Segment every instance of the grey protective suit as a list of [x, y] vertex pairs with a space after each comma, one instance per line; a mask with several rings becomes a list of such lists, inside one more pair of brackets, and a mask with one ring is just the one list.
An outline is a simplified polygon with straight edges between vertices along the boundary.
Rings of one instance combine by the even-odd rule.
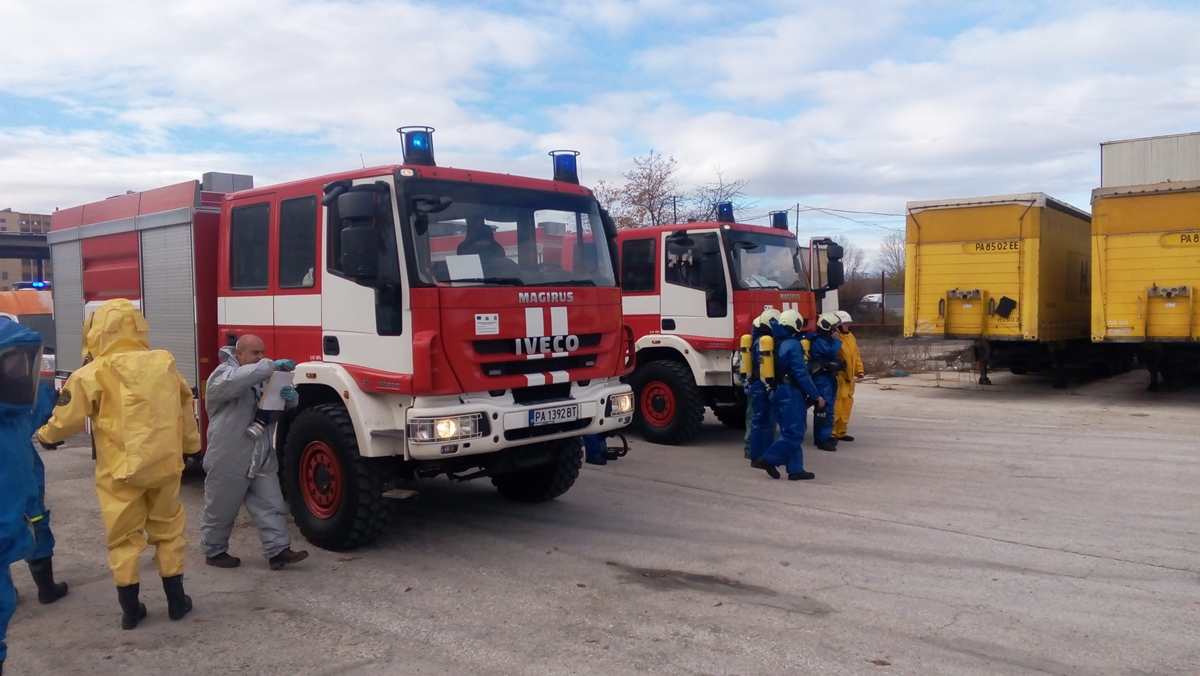
[[259, 532], [264, 557], [271, 558], [290, 546], [285, 504], [278, 480], [278, 461], [272, 446], [275, 424], [271, 424], [257, 441], [245, 433], [253, 419], [261, 392], [273, 372], [273, 362], [267, 358], [245, 367], [238, 364], [233, 346], [220, 349], [221, 363], [210, 376], [206, 384], [205, 405], [209, 418], [208, 443], [203, 463], [207, 476], [205, 482], [205, 505], [200, 524], [202, 551], [206, 557], [214, 557], [228, 550], [228, 541], [236, 518], [243, 502]]

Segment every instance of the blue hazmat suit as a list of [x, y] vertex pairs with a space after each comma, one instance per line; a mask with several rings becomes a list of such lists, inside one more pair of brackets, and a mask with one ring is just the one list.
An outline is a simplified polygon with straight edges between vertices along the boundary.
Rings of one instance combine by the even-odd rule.
[[[12, 563], [29, 557], [33, 550], [34, 538], [30, 525], [31, 513], [39, 503], [37, 483], [34, 476], [33, 461], [35, 454], [30, 448], [38, 411], [34, 401], [47, 395], [37, 392], [42, 342], [40, 334], [6, 318], [0, 318], [0, 562], [4, 569], [4, 578], [0, 582], [0, 662], [6, 659], [7, 649], [5, 642], [8, 624], [16, 608], [16, 593], [8, 569]], [[50, 403], [54, 401], [51, 388]]]
[[818, 331], [805, 336], [809, 343], [809, 362], [813, 365], [812, 380], [827, 403], [828, 413], [823, 424], [814, 424], [814, 443], [823, 443], [831, 440], [834, 426], [834, 406], [836, 401], [838, 364], [842, 341], [828, 332]]
[[803, 347], [798, 339], [785, 328], [772, 322], [772, 327], [776, 344], [776, 357], [775, 368], [776, 386], [771, 398], [774, 417], [780, 428], [780, 438], [771, 444], [761, 459], [774, 466], [785, 464], [789, 474], [804, 473], [802, 443], [807, 427], [807, 401], [815, 401], [820, 395], [809, 375]]
[[[45, 505], [45, 467], [35, 445], [31, 440], [29, 445], [33, 462], [33, 473], [37, 488], [37, 493], [27, 512], [32, 522], [35, 542], [33, 553], [28, 558], [29, 562], [52, 557], [55, 544], [55, 539], [50, 526], [50, 511]], [[46, 423], [52, 415], [58, 396], [53, 387], [48, 384], [41, 383], [31, 419], [34, 432]]]
[[752, 338], [751, 355], [753, 366], [750, 382], [746, 385], [747, 403], [751, 410], [748, 449], [750, 460], [760, 459], [774, 440], [775, 425], [769, 391], [759, 376], [761, 361], [760, 339], [764, 336], [771, 335], [773, 326], [778, 326], [774, 319], [770, 319], [771, 326], [756, 326], [751, 333]]

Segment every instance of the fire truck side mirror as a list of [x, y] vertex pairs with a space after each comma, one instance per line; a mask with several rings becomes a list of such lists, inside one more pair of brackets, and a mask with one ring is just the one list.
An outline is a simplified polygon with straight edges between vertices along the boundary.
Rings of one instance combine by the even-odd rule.
[[372, 285], [378, 275], [380, 243], [374, 225], [376, 210], [374, 191], [348, 191], [337, 198], [338, 216], [347, 223], [341, 232], [342, 271], [360, 284]]
[[375, 193], [370, 191], [354, 191], [341, 194], [337, 199], [339, 217], [344, 220], [360, 220], [373, 219], [376, 211], [375, 202]]
[[833, 289], [838, 288], [844, 284], [844, 268], [841, 260], [834, 260], [830, 259], [827, 264], [826, 279], [826, 287]]

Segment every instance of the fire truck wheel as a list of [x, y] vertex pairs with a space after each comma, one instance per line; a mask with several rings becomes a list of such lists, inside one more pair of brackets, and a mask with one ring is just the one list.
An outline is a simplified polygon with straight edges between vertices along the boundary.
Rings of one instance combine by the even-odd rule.
[[322, 404], [301, 412], [288, 432], [284, 455], [284, 481], [290, 510], [301, 533], [314, 545], [333, 551], [343, 551], [371, 543], [385, 527], [392, 512], [392, 503], [381, 496], [391, 476], [389, 465], [379, 460], [359, 457], [354, 430], [347, 411], [338, 404]]
[[701, 390], [695, 383], [691, 371], [686, 365], [672, 361], [653, 361], [639, 368], [633, 375], [633, 385], [636, 401], [633, 425], [643, 438], [653, 443], [672, 445], [686, 444], [698, 434], [704, 417], [704, 402]]
[[578, 476], [582, 463], [583, 447], [579, 436], [560, 441], [555, 458], [549, 463], [531, 468], [492, 477], [492, 483], [504, 497], [518, 502], [533, 503], [546, 502], [563, 494], [569, 490]]
[[746, 405], [743, 398], [740, 404], [717, 406], [712, 407], [713, 414], [723, 425], [735, 429], [744, 429], [746, 425]]

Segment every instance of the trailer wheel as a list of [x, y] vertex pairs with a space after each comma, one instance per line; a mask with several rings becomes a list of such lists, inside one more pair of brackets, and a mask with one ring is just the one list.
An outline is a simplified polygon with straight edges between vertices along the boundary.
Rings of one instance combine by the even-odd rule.
[[529, 503], [546, 502], [562, 495], [572, 487], [579, 474], [582, 465], [583, 447], [579, 436], [560, 441], [553, 460], [549, 463], [492, 477], [491, 482], [503, 496], [514, 501]]
[[636, 402], [633, 426], [648, 441], [659, 444], [680, 445], [688, 443], [699, 433], [704, 414], [704, 403], [701, 391], [694, 381], [691, 371], [683, 364], [672, 361], [653, 361], [639, 368], [633, 375], [633, 388], [635, 392]]
[[284, 482], [290, 510], [301, 533], [314, 545], [334, 551], [342, 551], [371, 543], [384, 528], [392, 512], [392, 504], [381, 496], [391, 476], [389, 465], [384, 461], [359, 457], [354, 430], [347, 411], [338, 404], [321, 404], [300, 413], [288, 431], [284, 454]]

